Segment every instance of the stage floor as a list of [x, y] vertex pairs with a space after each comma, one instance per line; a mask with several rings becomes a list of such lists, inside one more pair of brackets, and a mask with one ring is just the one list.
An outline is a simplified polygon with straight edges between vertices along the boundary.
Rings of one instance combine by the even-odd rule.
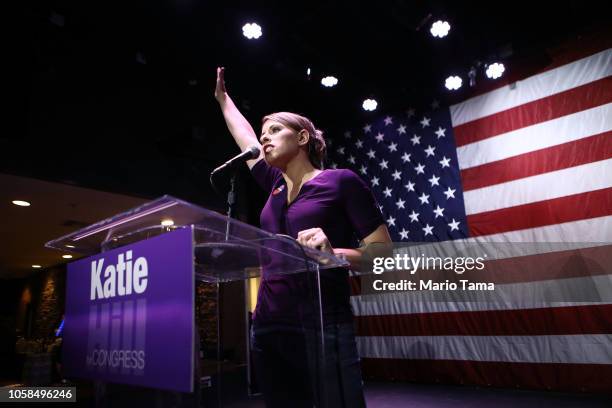
[[465, 386], [431, 385], [403, 383], [366, 383], [366, 399], [369, 408], [394, 408], [398, 407], [425, 408], [489, 407], [500, 408], [542, 408], [546, 407], [567, 408], [572, 407], [581, 408], [610, 407], [610, 397], [581, 394], [574, 394], [521, 390], [496, 389]]
[[[524, 390], [515, 390], [461, 386], [434, 385], [403, 383], [388, 383], [366, 382], [365, 387], [365, 394], [368, 408], [494, 408], [545, 408], [549, 407], [560, 408], [609, 408], [612, 404], [611, 397], [599, 395], [547, 392]], [[249, 401], [236, 401], [223, 406], [234, 408], [266, 408], [260, 397]]]
[[[420, 408], [491, 408], [519, 407], [524, 408], [607, 408], [612, 406], [610, 397], [601, 395], [549, 392], [524, 390], [516, 390], [459, 386], [398, 383], [366, 382], [365, 391], [368, 408], [397, 408], [401, 407]], [[195, 407], [193, 395], [164, 392], [141, 388], [113, 385], [107, 388], [107, 401], [102, 406], [117, 408], [125, 407], [146, 406], [164, 408]], [[246, 397], [242, 387], [234, 390], [233, 384], [225, 382], [222, 406], [228, 408], [266, 408], [260, 396]], [[95, 407], [92, 383], [77, 383], [77, 402], [64, 405], [72, 407]], [[203, 389], [200, 407], [216, 407], [214, 389]], [[54, 406], [63, 406], [64, 404], [54, 404]], [[4, 387], [12, 386], [4, 383]]]

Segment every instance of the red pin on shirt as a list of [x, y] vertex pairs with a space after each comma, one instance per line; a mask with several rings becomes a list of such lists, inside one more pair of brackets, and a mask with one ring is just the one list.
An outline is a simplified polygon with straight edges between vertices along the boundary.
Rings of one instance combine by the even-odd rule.
[[273, 190], [272, 195], [277, 195], [284, 190], [285, 185], [281, 185], [281, 186]]

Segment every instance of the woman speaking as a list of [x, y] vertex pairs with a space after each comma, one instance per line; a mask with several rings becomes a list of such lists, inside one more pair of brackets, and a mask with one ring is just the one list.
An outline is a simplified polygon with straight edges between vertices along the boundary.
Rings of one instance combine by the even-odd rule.
[[[390, 236], [374, 197], [368, 186], [353, 172], [347, 169], [323, 169], [326, 146], [322, 134], [309, 119], [296, 113], [284, 112], [272, 113], [263, 118], [259, 137], [235, 105], [225, 89], [224, 68], [217, 68], [215, 97], [219, 104], [228, 128], [241, 150], [253, 145], [261, 145], [260, 156], [247, 162], [255, 181], [270, 194], [260, 216], [261, 228], [269, 232], [291, 236], [304, 246], [328, 252], [346, 258], [353, 268], [357, 269], [365, 246], [374, 243], [391, 243]], [[309, 356], [315, 337], [311, 325], [306, 324], [309, 299], [304, 275], [281, 275], [267, 276], [264, 271], [258, 294], [251, 335], [251, 341], [255, 370], [267, 407], [311, 407], [320, 405], [313, 377], [312, 360]], [[321, 287], [325, 332], [326, 375], [324, 379], [328, 407], [365, 407], [359, 358], [355, 340], [347, 269], [338, 268], [321, 271]], [[354, 248], [359, 240], [362, 246]]]

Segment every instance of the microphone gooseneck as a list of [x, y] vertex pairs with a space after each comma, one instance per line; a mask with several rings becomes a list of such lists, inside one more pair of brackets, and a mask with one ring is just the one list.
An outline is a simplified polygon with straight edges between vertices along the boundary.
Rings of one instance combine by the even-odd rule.
[[[214, 176], [223, 170], [228, 169], [235, 169], [236, 166], [249, 160], [259, 157], [260, 153], [260, 147], [257, 145], [251, 145], [238, 155], [227, 161], [222, 165], [216, 168], [210, 173], [209, 180], [213, 189], [217, 194], [222, 195], [215, 184]], [[233, 208], [236, 200], [235, 188], [237, 172], [235, 170], [232, 174], [230, 181], [230, 189], [227, 194], [228, 211], [227, 213], [228, 219], [232, 217]], [[228, 222], [226, 233], [226, 241], [229, 236], [229, 220]]]
[[259, 146], [251, 145], [241, 153], [229, 160], [220, 166], [214, 169], [211, 174], [214, 174], [227, 168], [230, 168], [247, 161], [258, 157], [260, 153], [260, 149]]

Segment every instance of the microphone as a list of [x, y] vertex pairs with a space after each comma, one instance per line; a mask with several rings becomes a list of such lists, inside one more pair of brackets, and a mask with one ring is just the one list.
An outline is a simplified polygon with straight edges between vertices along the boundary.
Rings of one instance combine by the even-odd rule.
[[247, 161], [258, 157], [260, 153], [260, 148], [255, 145], [251, 145], [241, 153], [237, 155], [212, 171], [211, 175], [223, 170], [227, 168], [230, 168]]

